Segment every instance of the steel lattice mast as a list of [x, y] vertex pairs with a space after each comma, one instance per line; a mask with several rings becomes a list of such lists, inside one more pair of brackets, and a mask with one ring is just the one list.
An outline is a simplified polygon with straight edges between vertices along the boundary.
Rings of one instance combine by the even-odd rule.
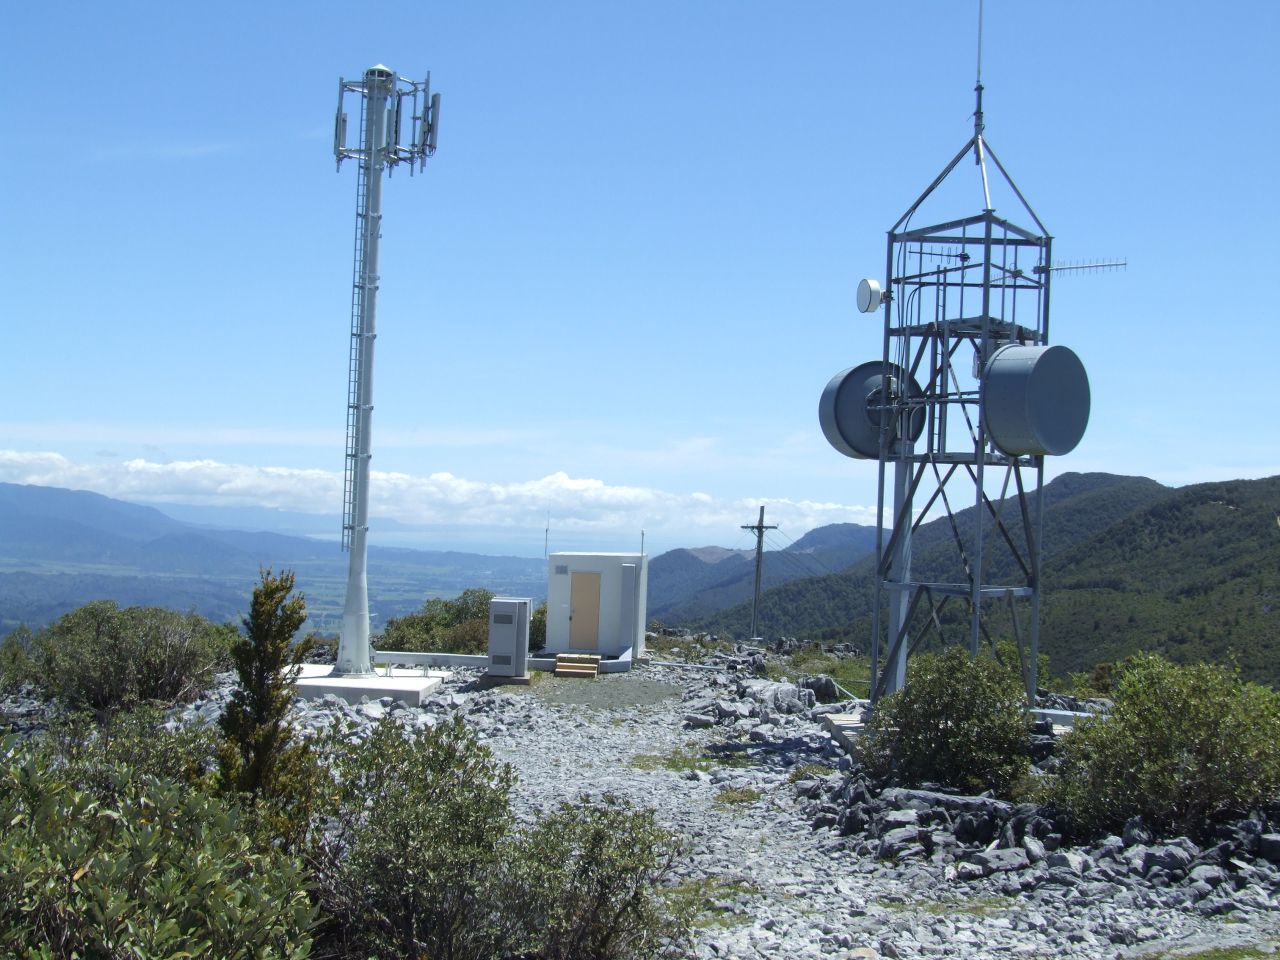
[[[418, 83], [401, 78], [382, 64], [368, 69], [360, 81], [340, 81], [334, 148], [339, 169], [344, 158], [358, 160], [357, 199], [350, 344], [342, 544], [351, 553], [341, 636], [333, 673], [338, 676], [371, 674], [367, 574], [368, 495], [371, 448], [372, 388], [383, 173], [389, 174], [398, 163], [407, 163], [411, 173], [436, 151], [440, 96], [430, 94], [430, 78]], [[360, 146], [346, 147], [347, 116], [343, 107], [348, 94], [359, 94]], [[410, 115], [408, 144], [400, 140], [406, 106]]]
[[[888, 232], [884, 285], [865, 279], [859, 289], [859, 310], [883, 315], [882, 357], [838, 373], [823, 393], [819, 417], [828, 440], [844, 455], [878, 461], [876, 572], [870, 646], [873, 701], [904, 686], [908, 655], [925, 643], [964, 642], [975, 655], [983, 641], [1011, 640], [1020, 662], [1029, 701], [1036, 696], [1040, 621], [1045, 457], [1069, 453], [1084, 435], [1089, 413], [1089, 383], [1082, 364], [1071, 350], [1048, 341], [1052, 238], [985, 139], [980, 81], [973, 136]], [[911, 221], [969, 155], [978, 169], [982, 210], [917, 226]], [[946, 535], [927, 543], [924, 556], [913, 556], [917, 531], [929, 518], [946, 517]], [[991, 187], [1001, 186], [1024, 226], [996, 214]]]

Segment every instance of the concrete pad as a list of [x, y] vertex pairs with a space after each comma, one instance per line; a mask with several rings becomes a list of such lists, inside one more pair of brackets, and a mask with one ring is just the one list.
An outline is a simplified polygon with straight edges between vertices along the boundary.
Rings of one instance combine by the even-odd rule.
[[830, 713], [822, 716], [822, 726], [846, 751], [852, 753], [855, 749], [854, 745], [857, 738], [865, 729], [865, 725], [862, 720], [863, 714], [859, 713]]
[[423, 698], [439, 686], [450, 674], [446, 671], [415, 668], [393, 668], [388, 672], [384, 667], [372, 676], [331, 676], [332, 666], [324, 664], [303, 664], [301, 673], [296, 682], [297, 694], [306, 699], [319, 699], [328, 694], [333, 694], [352, 704], [359, 703], [363, 697], [373, 702], [387, 696], [400, 701], [411, 707], [420, 706]]

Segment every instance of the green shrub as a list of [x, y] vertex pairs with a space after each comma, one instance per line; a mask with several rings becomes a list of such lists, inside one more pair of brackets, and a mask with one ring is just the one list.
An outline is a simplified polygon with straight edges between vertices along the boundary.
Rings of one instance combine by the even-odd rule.
[[471, 587], [454, 599], [432, 598], [427, 600], [420, 611], [389, 620], [377, 645], [381, 649], [411, 652], [440, 652], [481, 654], [487, 651], [489, 604], [494, 595], [491, 591]]
[[234, 958], [303, 958], [309, 955], [314, 914], [306, 892], [306, 877], [297, 861], [273, 851], [253, 851], [234, 812], [212, 796], [170, 781], [134, 772], [123, 764], [98, 768], [97, 790], [82, 791], [67, 768], [56, 767], [11, 737], [0, 748], [0, 854], [0, 953], [16, 957], [131, 957], [139, 960], [201, 955]]
[[530, 652], [542, 651], [546, 646], [548, 602], [542, 601], [533, 611], [531, 615], [529, 645]]
[[0, 643], [0, 691], [16, 687], [25, 681], [35, 681], [35, 666], [31, 653], [34, 634], [23, 624], [11, 632]]
[[182, 614], [156, 607], [119, 608], [113, 601], [101, 600], [82, 606], [35, 634], [31, 642], [34, 677], [48, 695], [58, 697], [76, 709], [90, 709], [103, 713], [148, 702], [171, 704], [192, 699], [209, 686], [216, 671], [224, 665], [234, 629], [214, 625], [193, 613]]
[[987, 656], [971, 657], [963, 647], [953, 647], [939, 655], [922, 654], [911, 659], [909, 675], [903, 689], [879, 701], [859, 746], [859, 757], [874, 775], [893, 776], [905, 783], [934, 782], [969, 790], [992, 790], [1005, 794], [1028, 771], [1030, 723], [1020, 676]]
[[206, 791], [210, 789], [218, 741], [214, 729], [202, 725], [168, 726], [162, 710], [147, 705], [131, 711], [120, 711], [100, 721], [86, 712], [53, 718], [44, 736], [31, 745], [30, 750], [50, 764], [65, 771], [64, 776], [79, 787], [93, 791], [106, 803], [115, 795], [119, 769], [123, 767], [135, 777], [149, 776]]
[[522, 840], [510, 859], [504, 900], [523, 922], [520, 946], [542, 960], [636, 960], [660, 956], [670, 949], [685, 946], [692, 919], [687, 898], [678, 898], [671, 886], [682, 849], [671, 834], [659, 827], [652, 812], [607, 794], [599, 802], [583, 799], [563, 805], [538, 821]]
[[1047, 789], [1049, 798], [1070, 815], [1075, 828], [1082, 836], [1117, 827], [1133, 815], [1141, 815], [1148, 825], [1160, 831], [1195, 832], [1209, 819], [1247, 812], [1256, 805], [1280, 798], [1280, 693], [1241, 680], [1235, 670], [1216, 664], [1175, 665], [1156, 656], [1133, 658], [1121, 666], [1114, 682], [1114, 708], [1109, 718], [1087, 719], [1062, 741], [1060, 764]]
[[509, 798], [515, 775], [480, 744], [459, 718], [432, 729], [410, 734], [388, 717], [373, 728], [366, 742], [340, 750], [334, 759], [340, 789], [339, 818], [320, 852], [320, 897], [336, 923], [328, 935], [361, 950], [360, 956], [425, 957], [484, 960], [501, 955], [500, 907], [493, 895], [503, 843], [513, 823]]

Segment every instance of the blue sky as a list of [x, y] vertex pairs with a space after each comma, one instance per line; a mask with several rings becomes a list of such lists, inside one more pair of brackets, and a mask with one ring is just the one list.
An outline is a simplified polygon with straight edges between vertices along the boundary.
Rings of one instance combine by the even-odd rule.
[[[541, 552], [548, 512], [554, 548], [634, 548], [644, 528], [651, 550], [707, 543], [746, 547], [758, 503], [790, 538], [819, 523], [874, 520], [875, 464], [845, 459], [827, 446], [816, 421], [817, 398], [833, 373], [880, 354], [880, 323], [855, 311], [857, 281], [883, 272], [885, 232], [971, 134], [977, 2], [384, 3], [52, 3], [11, 5], [0, 45], [7, 120], [1, 162], [7, 371], [0, 423], [0, 480], [78, 487], [145, 502], [270, 507], [334, 516], [340, 509], [355, 168], [335, 173], [330, 144], [337, 83], [380, 61], [444, 94], [439, 151], [422, 177], [397, 173], [385, 190], [374, 422], [373, 539], [379, 518], [429, 526], [418, 545]], [[1050, 470], [1102, 470], [1179, 483], [1280, 474], [1280, 431], [1273, 416], [1278, 312], [1271, 226], [1277, 222], [1277, 3], [1027, 3], [987, 0], [983, 74], [988, 138], [1053, 235], [1058, 259], [1128, 256], [1127, 272], [1063, 277], [1054, 285], [1053, 338], [1079, 353], [1091, 374], [1094, 413], [1084, 442]], [[967, 213], [981, 207], [975, 177]]]

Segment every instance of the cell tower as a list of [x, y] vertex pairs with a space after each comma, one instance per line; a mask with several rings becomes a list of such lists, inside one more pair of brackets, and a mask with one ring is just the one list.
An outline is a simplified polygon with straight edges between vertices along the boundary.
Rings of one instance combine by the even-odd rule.
[[[334, 676], [358, 676], [371, 674], [367, 569], [368, 494], [371, 448], [372, 387], [383, 172], [389, 174], [399, 163], [407, 163], [411, 174], [435, 153], [439, 121], [440, 95], [430, 93], [430, 77], [421, 82], [408, 81], [381, 64], [366, 70], [361, 81], [340, 80], [334, 146], [338, 167], [347, 158], [358, 160], [357, 201], [351, 319], [342, 545], [351, 553], [340, 643], [333, 672]], [[360, 146], [348, 148], [346, 101], [349, 93], [359, 96]], [[408, 142], [401, 139], [408, 119]]]
[[[905, 683], [908, 654], [925, 642], [963, 640], [976, 656], [981, 642], [1007, 638], [1016, 645], [1029, 700], [1035, 697], [1042, 587], [1040, 553], [1043, 531], [1045, 457], [1069, 453], [1081, 440], [1089, 417], [1090, 391], [1084, 367], [1071, 349], [1048, 343], [1052, 238], [993, 151], [984, 134], [980, 67], [973, 136], [887, 233], [886, 284], [864, 279], [857, 290], [860, 311], [883, 314], [882, 357], [840, 372], [828, 383], [820, 402], [820, 423], [829, 443], [846, 456], [878, 460], [876, 580], [871, 639], [872, 702]], [[912, 220], [969, 155], [976, 166], [983, 204], [980, 211], [914, 227]], [[913, 568], [912, 537], [926, 520], [947, 517], [948, 537], [928, 544]], [[996, 214], [992, 185], [1005, 192], [1022, 225]]]

